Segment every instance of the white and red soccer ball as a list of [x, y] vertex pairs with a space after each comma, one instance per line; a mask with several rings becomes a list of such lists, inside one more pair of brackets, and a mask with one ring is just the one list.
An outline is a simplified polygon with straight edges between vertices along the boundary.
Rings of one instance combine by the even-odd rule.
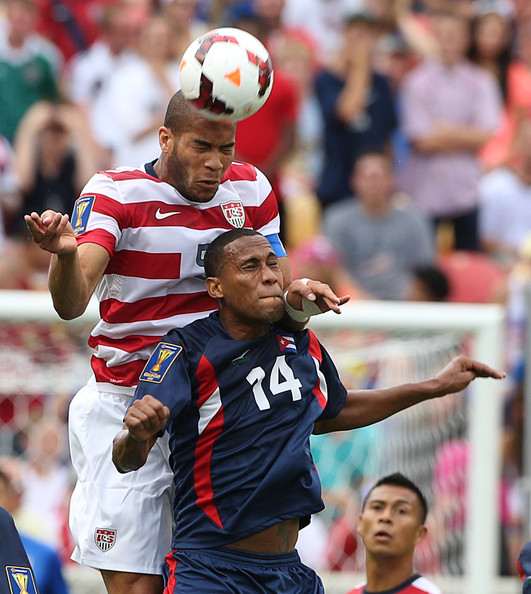
[[225, 27], [212, 30], [195, 39], [186, 50], [180, 63], [180, 79], [183, 96], [189, 101], [207, 118], [215, 120], [240, 120], [250, 116], [260, 109], [269, 96], [273, 85], [273, 68], [269, 53], [261, 42], [248, 32], [235, 28]]

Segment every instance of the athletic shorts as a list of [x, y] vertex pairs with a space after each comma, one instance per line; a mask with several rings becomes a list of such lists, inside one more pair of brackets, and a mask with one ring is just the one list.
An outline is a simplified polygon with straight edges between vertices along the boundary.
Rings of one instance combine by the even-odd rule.
[[217, 594], [324, 594], [324, 588], [321, 580], [314, 570], [304, 565], [296, 551], [282, 554], [262, 554], [246, 552], [225, 547], [211, 550], [189, 550], [173, 551], [166, 557], [165, 579], [166, 585], [163, 594], [196, 594], [200, 593]]
[[159, 438], [149, 454], [146, 464], [137, 471], [122, 474], [117, 471], [112, 461], [113, 439], [122, 428], [124, 415], [132, 397], [128, 395], [99, 392], [92, 380], [74, 396], [69, 409], [69, 437], [72, 462], [77, 475], [77, 482], [71, 498], [70, 513], [70, 528], [76, 545], [71, 558], [79, 563], [99, 569], [148, 574], [162, 574], [165, 556], [171, 548], [172, 518], [172, 474], [169, 465], [168, 435]]

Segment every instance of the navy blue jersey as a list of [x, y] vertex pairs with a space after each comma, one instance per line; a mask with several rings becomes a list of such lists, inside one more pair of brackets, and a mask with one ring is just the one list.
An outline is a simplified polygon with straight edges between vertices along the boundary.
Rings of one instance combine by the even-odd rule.
[[175, 529], [172, 545], [174, 549], [219, 547], [259, 532], [285, 519], [301, 518], [323, 510], [320, 481], [310, 451], [309, 439], [316, 421], [335, 417], [343, 407], [346, 391], [328, 354], [310, 330], [293, 333], [276, 328], [266, 336], [255, 340], [243, 341], [233, 340], [221, 326], [218, 313], [214, 311], [209, 317], [168, 333], [157, 346], [140, 377], [136, 398], [151, 394], [168, 406], [171, 412], [167, 427], [170, 437], [171, 463], [175, 476]]
[[0, 556], [2, 568], [0, 566], [0, 594], [11, 594], [16, 593], [37, 594], [34, 575], [27, 554], [15, 525], [12, 517], [9, 512], [0, 506]]

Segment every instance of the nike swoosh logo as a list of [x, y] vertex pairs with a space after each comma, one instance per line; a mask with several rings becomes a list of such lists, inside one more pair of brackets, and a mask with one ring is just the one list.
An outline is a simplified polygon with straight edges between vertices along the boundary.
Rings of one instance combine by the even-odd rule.
[[180, 212], [178, 211], [174, 211], [170, 212], [162, 213], [159, 208], [156, 212], [155, 214], [155, 218], [161, 220], [171, 216], [180, 214]]

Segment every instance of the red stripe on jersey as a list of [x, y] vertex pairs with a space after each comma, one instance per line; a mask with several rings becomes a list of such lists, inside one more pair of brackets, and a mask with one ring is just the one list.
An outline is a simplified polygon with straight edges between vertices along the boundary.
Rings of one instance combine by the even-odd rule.
[[226, 171], [220, 183], [227, 181], [255, 181], [257, 177], [256, 170], [254, 166], [250, 164], [246, 163], [238, 163], [236, 164], [232, 163]]
[[126, 387], [133, 387], [137, 385], [140, 374], [144, 368], [146, 360], [138, 360], [130, 361], [124, 364], [113, 366], [108, 368], [105, 361], [93, 355], [91, 361], [91, 366], [97, 382], [103, 382]]
[[103, 320], [109, 323], [129, 323], [135, 321], [165, 319], [180, 314], [196, 313], [217, 310], [218, 306], [216, 300], [209, 296], [207, 291], [194, 293], [180, 294], [170, 294], [162, 297], [158, 297], [141, 299], [131, 303], [123, 302], [113, 299], [106, 299], [100, 303], [100, 313]]
[[271, 191], [265, 201], [259, 206], [246, 206], [245, 209], [247, 216], [247, 220], [250, 221], [250, 225], [246, 224], [247, 227], [257, 230], [269, 223], [278, 215], [278, 204], [277, 199], [274, 193]]
[[88, 341], [88, 345], [92, 348], [96, 349], [98, 346], [103, 347], [117, 348], [128, 353], [135, 353], [146, 348], [153, 347], [162, 337], [154, 336], [133, 335], [122, 338], [112, 338], [107, 336], [101, 335], [94, 336], [90, 335]]
[[128, 218], [128, 209], [121, 203], [103, 194], [86, 192], [81, 195], [80, 198], [87, 197], [95, 197], [94, 203], [92, 207], [92, 212], [96, 212], [116, 219], [120, 224], [121, 228], [127, 227], [129, 225], [125, 222]]
[[115, 236], [111, 233], [102, 229], [95, 229], [76, 236], [76, 238], [78, 245], [86, 243], [92, 243], [103, 246], [109, 253], [112, 256], [114, 252], [116, 241]]
[[[322, 363], [322, 353], [320, 345], [316, 337], [312, 331], [308, 330], [309, 338], [309, 352], [312, 357], [318, 361], [319, 365]], [[327, 401], [321, 389], [320, 384], [320, 379], [318, 376], [316, 385], [313, 389], [312, 392], [316, 397], [322, 409], [326, 408]]]
[[163, 593], [164, 594], [174, 594], [174, 590], [177, 583], [175, 574], [178, 562], [173, 555], [173, 550], [167, 554], [165, 559], [168, 567], [169, 572], [168, 581]]
[[[134, 228], [159, 227], [174, 227], [197, 230], [210, 230], [214, 228], [219, 228], [229, 230], [234, 228], [224, 216], [221, 206], [217, 205], [202, 209], [186, 205], [170, 205], [160, 202], [143, 202], [135, 204], [135, 208], [130, 210], [130, 216], [129, 227]], [[243, 225], [247, 227], [251, 226], [247, 217]], [[245, 212], [250, 211], [250, 207], [245, 207]]]
[[140, 170], [120, 171], [107, 170], [98, 172], [110, 178], [115, 181], [126, 181], [131, 180], [146, 179], [160, 183], [165, 183], [160, 179], [152, 176]]
[[181, 253], [153, 253], [130, 250], [116, 250], [106, 269], [105, 274], [115, 274], [146, 279], [179, 279], [181, 275]]
[[[213, 499], [213, 489], [211, 473], [211, 465], [214, 443], [221, 433], [223, 425], [223, 407], [216, 413], [198, 438], [195, 451], [194, 476], [194, 482], [197, 499], [197, 504], [213, 522], [223, 529], [223, 526]], [[197, 405], [199, 409], [218, 388], [214, 369], [208, 359], [203, 355], [200, 360], [196, 374], [199, 384], [199, 397]]]

